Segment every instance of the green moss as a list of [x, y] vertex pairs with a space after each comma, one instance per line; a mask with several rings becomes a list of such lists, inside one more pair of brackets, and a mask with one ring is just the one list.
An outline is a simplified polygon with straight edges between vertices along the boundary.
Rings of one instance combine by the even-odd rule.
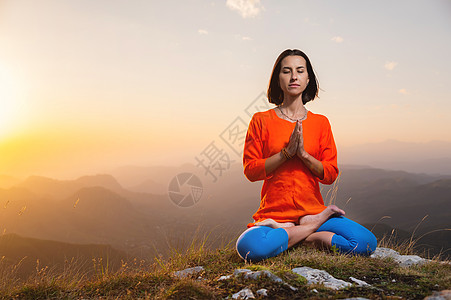
[[247, 267], [246, 265], [246, 269], [248, 269], [252, 271], [259, 271], [266, 270], [270, 271], [271, 270], [267, 267], [262, 265], [248, 265]]

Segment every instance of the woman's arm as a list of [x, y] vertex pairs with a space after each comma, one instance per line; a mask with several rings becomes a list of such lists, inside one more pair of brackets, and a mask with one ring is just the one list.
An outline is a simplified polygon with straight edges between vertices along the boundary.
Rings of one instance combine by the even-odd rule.
[[309, 168], [311, 172], [321, 180], [324, 178], [324, 168], [322, 163], [304, 150], [303, 151], [303, 152], [299, 154], [298, 155], [303, 163]]
[[300, 136], [297, 154], [300, 159], [319, 180], [322, 184], [332, 184], [338, 176], [337, 159], [337, 153], [330, 126], [327, 119], [325, 125], [323, 128], [323, 134], [320, 141], [321, 147], [322, 149], [320, 157], [321, 161], [317, 159], [305, 151], [303, 143], [303, 137], [302, 124], [300, 124], [299, 129], [299, 136]]
[[282, 152], [279, 152], [270, 157], [266, 159], [265, 164], [265, 170], [266, 174], [270, 174], [271, 173], [282, 165], [282, 164], [288, 159], [283, 156]]

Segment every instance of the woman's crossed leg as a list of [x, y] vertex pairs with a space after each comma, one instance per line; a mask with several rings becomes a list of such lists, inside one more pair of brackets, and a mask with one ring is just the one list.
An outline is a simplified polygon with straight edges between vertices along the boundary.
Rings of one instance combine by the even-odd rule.
[[309, 244], [319, 247], [325, 247], [329, 248], [335, 246], [340, 252], [367, 255], [371, 254], [375, 249], [377, 244], [377, 240], [369, 230], [355, 222], [343, 217], [344, 211], [333, 205], [330, 205], [321, 214], [304, 216], [299, 221], [299, 226], [292, 223], [278, 223], [271, 219], [261, 222], [243, 232], [237, 241], [236, 247], [239, 254], [245, 260], [257, 261], [277, 255], [300, 242], [304, 241]]

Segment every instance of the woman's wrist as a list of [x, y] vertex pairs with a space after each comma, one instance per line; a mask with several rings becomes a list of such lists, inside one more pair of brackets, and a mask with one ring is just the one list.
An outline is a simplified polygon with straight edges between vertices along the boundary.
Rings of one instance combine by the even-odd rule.
[[282, 151], [280, 151], [279, 154], [283, 162], [287, 160], [288, 160], [284, 155]]
[[289, 154], [286, 148], [284, 148], [286, 147], [282, 148], [281, 152], [280, 152], [282, 156], [283, 157], [287, 160], [289, 160], [293, 158], [294, 156]]

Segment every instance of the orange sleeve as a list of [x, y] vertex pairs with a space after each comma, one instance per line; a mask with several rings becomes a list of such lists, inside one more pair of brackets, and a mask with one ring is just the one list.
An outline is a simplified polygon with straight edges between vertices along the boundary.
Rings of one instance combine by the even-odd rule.
[[320, 160], [323, 166], [324, 170], [324, 178], [318, 180], [321, 183], [331, 185], [337, 177], [339, 172], [337, 165], [337, 151], [329, 121], [325, 117], [325, 121], [323, 125], [320, 144]]
[[251, 120], [248, 129], [246, 136], [243, 154], [243, 159], [244, 173], [248, 180], [252, 182], [260, 180], [264, 180], [266, 177], [265, 164], [266, 158], [263, 158], [263, 147], [261, 135], [262, 135], [262, 126], [261, 121], [254, 115]]

